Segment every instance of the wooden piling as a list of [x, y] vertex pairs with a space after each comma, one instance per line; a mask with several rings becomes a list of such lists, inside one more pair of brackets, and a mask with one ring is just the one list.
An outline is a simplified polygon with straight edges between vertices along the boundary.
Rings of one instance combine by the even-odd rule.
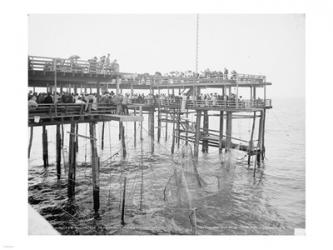
[[124, 225], [125, 225], [124, 214], [125, 216], [125, 206], [126, 190], [126, 179], [127, 179], [125, 176], [124, 181], [123, 194], [122, 203], [121, 218], [121, 224]]
[[68, 194], [68, 198], [73, 198], [75, 194], [75, 174], [76, 162], [75, 138], [75, 123], [71, 123], [70, 127], [69, 142], [69, 159], [68, 164], [69, 162], [68, 171], [68, 190], [67, 188]]
[[105, 123], [103, 120], [102, 124], [102, 128], [101, 143], [101, 149], [104, 150], [104, 135], [105, 127]]
[[57, 124], [56, 127], [56, 165], [57, 175], [57, 179], [60, 179], [61, 175], [61, 139], [60, 128], [60, 124]]
[[78, 150], [78, 139], [79, 129], [79, 125], [80, 124], [76, 123], [75, 128], [75, 151], [77, 154]]
[[[136, 147], [137, 141], [136, 142], [137, 138], [137, 133], [136, 129], [137, 125], [136, 127], [136, 122], [134, 122], [134, 147]], [[134, 116], [136, 116], [136, 109], [134, 109]]]
[[125, 131], [124, 127], [123, 122], [119, 122], [120, 128], [121, 139], [122, 147], [122, 153], [123, 159], [125, 159], [127, 154], [126, 148], [125, 137]]
[[30, 135], [28, 149], [28, 159], [30, 159], [31, 149], [32, 145], [33, 133], [33, 126], [31, 126], [30, 129]]
[[46, 126], [44, 124], [43, 127], [42, 137], [43, 143], [42, 142], [43, 149], [43, 164], [45, 168], [48, 166], [49, 166], [48, 157], [48, 142]]
[[252, 127], [250, 139], [249, 146], [248, 161], [248, 165], [249, 167], [251, 163], [251, 159], [252, 153], [251, 151], [253, 150], [253, 139], [255, 127], [256, 119], [256, 111], [254, 111]]
[[186, 145], [188, 145], [188, 132], [189, 128], [188, 113], [188, 109], [186, 109], [186, 127], [185, 125], [186, 129], [185, 137], [186, 139]]
[[[165, 113], [165, 143], [167, 141], [168, 135], [168, 113]], [[168, 112], [170, 111], [165, 111]]]
[[158, 112], [157, 116], [158, 120], [158, 126], [157, 135], [157, 139], [158, 143], [160, 142], [161, 130], [161, 122], [160, 111], [160, 107], [158, 107], [158, 111], [156, 112]]
[[257, 160], [258, 168], [260, 168], [262, 160], [264, 159], [262, 159], [263, 153], [262, 155], [263, 149], [263, 126], [264, 116], [263, 111], [260, 111], [259, 129], [258, 134], [258, 145], [259, 151], [257, 155]]
[[231, 111], [227, 111], [226, 124], [226, 152], [230, 151], [231, 147], [232, 131], [232, 113]]
[[148, 115], [148, 124], [149, 128], [148, 131], [149, 135], [151, 138], [151, 153], [154, 153], [154, 109], [150, 110], [150, 111]]
[[[174, 153], [175, 139], [175, 122], [173, 121], [172, 134], [172, 142], [171, 151], [172, 155]], [[175, 108], [173, 114], [173, 119], [174, 120], [176, 115], [175, 112]]]
[[219, 132], [219, 153], [222, 153], [223, 143], [223, 137], [224, 121], [224, 111], [220, 111], [220, 117]]
[[[203, 132], [204, 136], [208, 136], [209, 132], [208, 133], [209, 126], [209, 122], [208, 111], [206, 110], [202, 112], [204, 113], [203, 121]], [[202, 148], [202, 152], [203, 152], [207, 153], [208, 151], [208, 141], [206, 138], [204, 141], [203, 139]]]
[[176, 132], [177, 136], [177, 147], [179, 150], [180, 144], [180, 118], [181, 112], [180, 107], [177, 111], [177, 134]]
[[195, 127], [196, 125], [195, 131], [196, 129], [195, 134], [194, 152], [194, 157], [197, 162], [198, 158], [199, 147], [200, 137], [200, 131], [201, 115], [201, 110], [197, 110], [196, 118], [196, 122]]
[[266, 111], [264, 108], [263, 113], [263, 121], [262, 136], [262, 157], [263, 161], [265, 157], [265, 125], [266, 121], [265, 123], [266, 119]]
[[[141, 121], [140, 124], [140, 139], [142, 142], [143, 138], [143, 121]], [[139, 109], [140, 117], [143, 117], [142, 108], [142, 106], [140, 106]]]
[[99, 209], [100, 204], [99, 199], [99, 162], [97, 153], [96, 140], [96, 123], [94, 122], [90, 122], [90, 129], [91, 157], [92, 174], [93, 190], [93, 200], [94, 206], [93, 206], [95, 213], [97, 213]]

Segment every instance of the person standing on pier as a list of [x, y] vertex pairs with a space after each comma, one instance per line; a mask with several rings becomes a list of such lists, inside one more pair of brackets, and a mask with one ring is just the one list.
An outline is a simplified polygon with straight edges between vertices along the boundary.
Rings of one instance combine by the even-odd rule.
[[226, 68], [224, 68], [224, 75], [226, 80], [228, 80], [228, 69]]

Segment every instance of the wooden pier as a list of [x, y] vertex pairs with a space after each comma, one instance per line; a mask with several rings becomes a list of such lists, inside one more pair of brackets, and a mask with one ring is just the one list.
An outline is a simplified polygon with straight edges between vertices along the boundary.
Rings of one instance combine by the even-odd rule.
[[[56, 143], [57, 179], [61, 174], [61, 153], [64, 137], [61, 127], [65, 124], [70, 124], [68, 184], [68, 197], [72, 200], [75, 196], [75, 181], [76, 155], [78, 151], [77, 137], [86, 137], [90, 142], [94, 209], [97, 214], [99, 207], [99, 158], [96, 148], [96, 123], [113, 121], [119, 123], [119, 138], [122, 144], [123, 157], [126, 158], [126, 146], [123, 122], [133, 122], [134, 136], [134, 145], [136, 146], [137, 123], [140, 123], [140, 140], [143, 140], [142, 129], [143, 114], [148, 114], [148, 134], [152, 140], [151, 152], [154, 153], [154, 141], [161, 142], [162, 133], [161, 127], [165, 126], [165, 142], [168, 137], [168, 124], [171, 123], [172, 131], [172, 140], [170, 152], [173, 154], [182, 141], [193, 144], [194, 162], [198, 162], [199, 150], [199, 145], [203, 145], [201, 150], [204, 154], [209, 152], [209, 147], [216, 147], [220, 153], [236, 149], [247, 153], [249, 166], [253, 157], [255, 157], [255, 166], [259, 168], [265, 156], [265, 130], [266, 110], [272, 108], [272, 101], [266, 98], [266, 87], [271, 85], [264, 76], [239, 74], [236, 79], [206, 78], [201, 79], [150, 77], [145, 84], [134, 78], [130, 79], [126, 78], [129, 73], [92, 73], [86, 70], [72, 72], [62, 71], [57, 67], [57, 59], [32, 57], [29, 61], [29, 87], [43, 87], [49, 90], [58, 91], [66, 87], [69, 92], [77, 93], [79, 87], [82, 93], [87, 93], [87, 89], [93, 90], [97, 95], [97, 109], [93, 110], [85, 104], [64, 104], [60, 103], [48, 104], [41, 104], [35, 109], [29, 111], [28, 126], [31, 127], [28, 153], [30, 157], [31, 145], [33, 138], [33, 128], [37, 126], [43, 126], [43, 159], [45, 168], [49, 165], [48, 158], [48, 147], [47, 126], [56, 125]], [[131, 99], [128, 109], [132, 112], [128, 115], [116, 115], [116, 106], [98, 103], [102, 88], [108, 90], [114, 89], [116, 93], [121, 93], [122, 89], [129, 89], [133, 94], [133, 89], [147, 89], [153, 95], [155, 90], [159, 92], [166, 89], [183, 93], [183, 97], [176, 98], [174, 97], [146, 99], [142, 101]], [[232, 123], [233, 119], [250, 119], [252, 123], [251, 134], [248, 141], [233, 137]], [[210, 88], [219, 88], [221, 95], [227, 97], [226, 99], [210, 100], [200, 100], [196, 98], [201, 89], [208, 89]], [[77, 126], [80, 122], [89, 124], [90, 136], [78, 135]], [[219, 116], [219, 130], [210, 129], [209, 116]], [[238, 88], [247, 88], [249, 92], [249, 99], [240, 99], [238, 95]], [[263, 89], [264, 95], [258, 99], [257, 89]], [[46, 62], [53, 62], [56, 67], [46, 67]], [[236, 88], [236, 98], [232, 99], [232, 88]], [[189, 121], [189, 114], [195, 114], [195, 121]], [[157, 136], [155, 137], [154, 127], [157, 123]], [[259, 118], [259, 127], [254, 126]], [[258, 134], [258, 138], [254, 138], [254, 134]]]

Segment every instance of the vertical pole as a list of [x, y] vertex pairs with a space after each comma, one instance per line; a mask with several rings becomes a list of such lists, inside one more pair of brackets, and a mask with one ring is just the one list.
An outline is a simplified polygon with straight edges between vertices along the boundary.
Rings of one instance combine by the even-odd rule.
[[119, 140], [121, 140], [121, 134], [122, 132], [121, 128], [122, 122], [119, 122], [118, 124], [118, 128]]
[[248, 166], [250, 166], [251, 162], [251, 157], [253, 153], [252, 150], [253, 152], [253, 139], [255, 127], [256, 119], [256, 111], [252, 112], [254, 113], [253, 116], [253, 121], [251, 133], [249, 146], [248, 161]]
[[57, 124], [56, 127], [56, 163], [57, 175], [57, 179], [60, 179], [61, 175], [61, 139], [60, 128], [60, 124]]
[[151, 153], [154, 153], [154, 107], [149, 113], [148, 121], [149, 123], [149, 134], [151, 138]]
[[196, 127], [195, 136], [194, 153], [194, 157], [197, 162], [198, 160], [199, 143], [200, 141], [200, 130], [201, 114], [201, 110], [197, 110], [196, 121]]
[[186, 111], [186, 127], [185, 125], [186, 131], [185, 135], [186, 139], [186, 145], [188, 145], [188, 132], [189, 128], [188, 113], [188, 108]]
[[57, 95], [57, 70], [56, 66], [57, 62], [57, 59], [54, 59], [54, 72], [55, 70], [54, 79], [54, 96], [53, 100], [54, 98], [55, 110], [55, 114], [57, 117], [57, 97], [56, 99]]
[[232, 128], [232, 113], [233, 112], [227, 111], [227, 115], [226, 132], [226, 152], [230, 151], [231, 147]]
[[79, 130], [79, 125], [80, 124], [76, 123], [75, 128], [75, 151], [77, 154], [78, 150], [78, 140], [79, 136], [78, 138]]
[[263, 112], [263, 121], [262, 136], [262, 159], [266, 158], [265, 157], [265, 127], [266, 113], [266, 109], [264, 109]]
[[127, 179], [125, 176], [124, 181], [123, 194], [122, 203], [121, 218], [121, 224], [124, 225], [125, 225], [124, 217], [125, 213], [125, 206], [126, 190], [126, 179]]
[[99, 162], [97, 153], [96, 140], [96, 123], [94, 122], [90, 122], [90, 133], [91, 153], [91, 158], [92, 172], [93, 192], [93, 197], [94, 209], [95, 213], [97, 213], [99, 209], [100, 204], [99, 199]]
[[174, 108], [173, 116], [173, 120], [172, 124], [173, 122], [172, 133], [172, 141], [171, 151], [172, 155], [174, 152], [175, 136], [175, 110]]
[[68, 190], [67, 188], [68, 194], [68, 198], [73, 198], [75, 194], [75, 157], [76, 153], [75, 146], [75, 123], [71, 123], [70, 127], [69, 144], [69, 160], [68, 179]]
[[32, 145], [33, 133], [33, 126], [31, 126], [30, 129], [30, 136], [28, 150], [28, 160], [30, 157], [31, 149]]
[[168, 133], [168, 113], [166, 112], [170, 112], [168, 111], [170, 110], [166, 111], [165, 116], [166, 121], [165, 122], [165, 143], [167, 141]]
[[104, 150], [104, 135], [105, 127], [105, 123], [103, 120], [102, 125], [102, 132], [101, 145], [101, 149]]
[[43, 162], [45, 169], [48, 165], [49, 167], [48, 158], [48, 146], [47, 131], [45, 125], [43, 127], [42, 137], [43, 143]]
[[157, 119], [158, 117], [158, 126], [157, 137], [158, 143], [160, 142], [161, 130], [161, 122], [160, 111], [160, 107], [158, 107], [158, 111], [156, 112], [158, 112], [157, 117], [158, 115]]
[[224, 111], [220, 111], [220, 122], [219, 126], [220, 124], [219, 129], [219, 153], [222, 153], [223, 143], [223, 137], [224, 121]]
[[61, 127], [61, 138], [62, 138], [61, 142], [61, 146], [63, 149], [64, 141], [64, 125], [62, 122]]
[[[202, 113], [204, 113], [203, 126], [203, 133], [206, 138], [209, 135], [208, 130], [209, 124], [209, 120], [208, 111], [206, 110]], [[202, 145], [202, 152], [206, 152], [207, 154], [208, 150], [208, 140], [206, 139], [204, 139]]]
[[[143, 138], [143, 121], [141, 121], [140, 124], [140, 139], [142, 142]], [[142, 108], [141, 104], [139, 108], [140, 117], [143, 118]]]
[[[136, 143], [137, 135], [136, 126], [136, 122], [134, 122], [134, 147], [136, 147], [137, 141]], [[136, 108], [134, 108], [134, 116], [136, 116]]]
[[122, 154], [124, 160], [126, 157], [127, 152], [126, 151], [125, 136], [125, 134], [123, 122], [119, 122], [120, 126], [121, 141], [122, 145]]
[[263, 143], [262, 138], [263, 140], [263, 125], [264, 117], [263, 113], [265, 112], [261, 111], [260, 112], [260, 117], [259, 126], [258, 139], [258, 143], [259, 153], [257, 153], [257, 160], [258, 166], [259, 168], [262, 160], [262, 158], [263, 146], [262, 148]]
[[178, 108], [177, 121], [177, 146], [178, 150], [180, 146], [180, 114], [181, 110], [182, 109]]

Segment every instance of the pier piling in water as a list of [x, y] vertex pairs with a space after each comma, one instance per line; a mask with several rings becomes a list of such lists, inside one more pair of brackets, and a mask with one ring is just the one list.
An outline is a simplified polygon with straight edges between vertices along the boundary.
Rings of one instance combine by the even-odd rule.
[[56, 163], [57, 179], [60, 179], [61, 175], [61, 139], [62, 141], [61, 137], [60, 128], [60, 124], [57, 124], [56, 127]]
[[45, 168], [48, 166], [49, 166], [48, 155], [48, 140], [46, 127], [44, 124], [43, 127], [42, 138], [43, 144], [42, 142], [43, 150], [43, 164]]
[[[208, 132], [209, 126], [209, 120], [208, 111], [206, 110], [202, 112], [204, 113], [203, 125], [203, 134], [205, 137], [209, 136], [209, 130]], [[202, 147], [202, 152], [207, 153], [208, 151], [208, 140], [207, 138], [203, 140]]]
[[104, 139], [105, 127], [105, 123], [103, 120], [102, 125], [102, 133], [101, 138], [102, 136], [101, 141], [101, 149], [104, 150]]
[[158, 107], [157, 115], [158, 123], [157, 138], [158, 143], [160, 142], [161, 130], [161, 118], [160, 111], [160, 107]]
[[122, 155], [124, 160], [125, 159], [127, 154], [126, 148], [125, 135], [125, 131], [124, 127], [123, 122], [119, 122], [120, 133], [121, 137], [122, 151]]
[[226, 152], [229, 152], [231, 148], [232, 131], [232, 113], [231, 111], [227, 111], [226, 124]]
[[222, 153], [223, 143], [224, 122], [224, 111], [220, 111], [220, 116], [219, 131], [219, 151], [220, 155]]
[[200, 137], [200, 131], [201, 115], [201, 110], [197, 110], [196, 119], [195, 130], [195, 134], [194, 151], [194, 157], [197, 162], [198, 160], [199, 147]]
[[95, 213], [97, 213], [99, 209], [100, 204], [99, 199], [99, 163], [97, 151], [96, 140], [96, 123], [94, 122], [90, 122], [89, 127], [90, 125], [90, 133], [91, 153], [91, 162], [92, 172], [93, 192], [93, 197], [94, 209]]
[[76, 145], [75, 138], [75, 123], [71, 123], [70, 127], [69, 142], [69, 153], [68, 180], [68, 198], [73, 198], [75, 194], [75, 184], [76, 164], [76, 154], [75, 143]]
[[30, 130], [30, 135], [28, 149], [28, 159], [30, 159], [31, 150], [33, 137], [33, 128], [31, 125]]
[[124, 181], [124, 182], [123, 186], [124, 184], [123, 191], [122, 203], [121, 218], [121, 224], [124, 225], [125, 225], [124, 214], [125, 216], [125, 207], [126, 191], [126, 182], [127, 178], [125, 176]]

